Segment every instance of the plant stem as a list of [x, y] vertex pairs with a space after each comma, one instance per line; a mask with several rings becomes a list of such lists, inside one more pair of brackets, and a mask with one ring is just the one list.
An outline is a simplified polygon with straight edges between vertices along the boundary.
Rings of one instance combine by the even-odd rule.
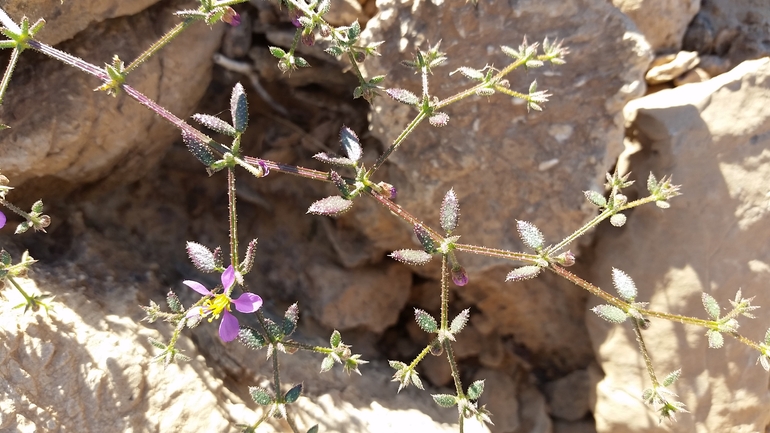
[[3, 99], [5, 95], [12, 76], [14, 70], [16, 66], [21, 52], [18, 48], [14, 48], [11, 54], [11, 56], [5, 72], [0, 83], [0, 104], [2, 104]]
[[142, 53], [132, 62], [125, 68], [125, 74], [131, 72], [170, 42], [183, 31], [198, 19], [194, 18], [186, 18], [185, 20], [175, 26], [165, 34], [157, 41], [152, 44], [149, 48]]
[[[228, 202], [230, 234], [230, 244], [231, 264], [236, 271], [240, 272], [239, 267], [238, 245], [237, 222], [236, 197], [235, 172], [235, 167], [228, 167]], [[231, 292], [225, 294], [229, 296], [235, 285], [233, 283], [228, 291]]]
[[372, 176], [376, 170], [380, 168], [391, 154], [395, 151], [406, 138], [426, 116], [426, 112], [420, 111], [417, 115], [405, 128], [394, 141], [389, 148], [384, 151], [373, 165], [368, 171], [366, 177], [368, 178]]
[[32, 304], [34, 303], [34, 299], [25, 292], [12, 276], [6, 276], [5, 278], [20, 292], [25, 299], [27, 304]]
[[641, 333], [641, 330], [637, 321], [632, 319], [632, 324], [633, 330], [636, 336], [636, 340], [638, 343], [640, 351], [644, 359], [647, 371], [650, 378], [652, 382], [653, 388], [659, 387], [659, 383], [655, 374], [651, 359], [648, 352]]
[[449, 291], [448, 278], [447, 259], [447, 255], [443, 253], [442, 258], [442, 264], [441, 295], [441, 317], [440, 330], [444, 331], [448, 331], [448, 305]]

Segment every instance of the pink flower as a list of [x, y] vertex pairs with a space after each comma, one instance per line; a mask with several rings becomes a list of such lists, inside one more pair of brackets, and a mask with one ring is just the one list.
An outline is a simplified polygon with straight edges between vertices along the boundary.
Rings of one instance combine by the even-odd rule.
[[263, 302], [261, 297], [252, 293], [246, 292], [234, 300], [228, 294], [235, 281], [235, 270], [231, 264], [222, 274], [221, 278], [223, 293], [215, 294], [196, 281], [187, 280], [182, 283], [206, 297], [201, 306], [192, 308], [187, 314], [188, 318], [197, 316], [202, 317], [208, 317], [210, 322], [221, 315], [222, 319], [219, 329], [220, 338], [227, 343], [238, 337], [239, 327], [237, 318], [231, 314], [231, 304], [235, 306], [236, 310], [243, 313], [253, 313], [261, 307]]

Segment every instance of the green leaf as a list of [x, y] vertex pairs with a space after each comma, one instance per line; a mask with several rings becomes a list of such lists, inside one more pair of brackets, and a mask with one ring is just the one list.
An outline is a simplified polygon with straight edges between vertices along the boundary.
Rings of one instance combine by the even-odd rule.
[[252, 398], [257, 404], [265, 406], [269, 405], [273, 403], [273, 399], [267, 390], [263, 388], [254, 386], [249, 386], [249, 392]]
[[189, 151], [202, 163], [208, 167], [216, 162], [216, 160], [204, 142], [196, 135], [184, 130], [182, 132], [182, 138]]
[[206, 247], [198, 243], [189, 240], [186, 244], [186, 248], [188, 256], [196, 268], [202, 272], [209, 273], [215, 272], [217, 269], [214, 254]]
[[614, 286], [622, 299], [628, 302], [632, 302], [637, 295], [637, 289], [634, 282], [629, 275], [619, 269], [613, 268], [612, 271], [612, 278]]
[[715, 349], [721, 348], [724, 344], [724, 339], [723, 335], [719, 332], [713, 329], [709, 329], [706, 334], [708, 340], [709, 348], [717, 348]]
[[267, 345], [265, 338], [255, 329], [241, 324], [239, 331], [238, 337], [239, 341], [243, 344], [248, 348], [254, 350], [258, 350]]
[[677, 369], [666, 376], [662, 382], [663, 387], [667, 387], [671, 385], [679, 378], [681, 373], [681, 369]]
[[338, 330], [334, 330], [330, 338], [330, 346], [333, 348], [337, 348], [341, 343], [342, 341], [341, 339], [341, 335]]
[[433, 394], [432, 397], [437, 404], [442, 407], [446, 408], [451, 407], [457, 404], [457, 397], [453, 395], [447, 394]]
[[584, 194], [587, 200], [593, 204], [599, 207], [605, 207], [607, 204], [606, 198], [598, 192], [594, 191], [583, 191]]
[[516, 222], [519, 235], [526, 246], [535, 250], [538, 251], [542, 249], [544, 245], [544, 237], [542, 233], [534, 224], [524, 221], [517, 220]]
[[647, 180], [647, 187], [648, 191], [652, 194], [656, 193], [658, 189], [658, 182], [656, 178], [652, 172], [650, 172], [650, 173]]
[[247, 250], [244, 259], [242, 263], [242, 274], [246, 274], [250, 272], [253, 266], [256, 256], [257, 239], [255, 238], [250, 241], [247, 247]]
[[269, 45], [269, 50], [272, 55], [277, 58], [280, 59], [284, 58], [286, 56], [286, 52], [282, 49], [278, 47], [270, 46]]
[[764, 337], [764, 343], [770, 345], [770, 328], [768, 328]]
[[319, 432], [319, 428], [318, 424], [316, 424], [307, 431], [307, 433], [317, 433]]
[[484, 388], [485, 380], [476, 380], [469, 386], [467, 396], [471, 401], [475, 401], [479, 399], [483, 392]]
[[392, 98], [399, 102], [409, 105], [417, 105], [419, 102], [419, 98], [413, 93], [407, 90], [403, 89], [394, 88], [392, 89], [386, 89], [385, 92], [387, 94]]
[[348, 29], [347, 33], [348, 39], [348, 41], [352, 43], [356, 41], [358, 38], [361, 32], [361, 28], [359, 23], [357, 19]]
[[301, 394], [303, 386], [302, 384], [297, 384], [288, 391], [284, 396], [284, 401], [287, 403], [292, 403], [296, 401], [299, 397]]
[[457, 72], [461, 73], [463, 75], [468, 78], [479, 81], [484, 81], [484, 76], [483, 72], [469, 67], [461, 67], [449, 74], [452, 75]]
[[279, 326], [273, 321], [269, 319], [265, 319], [264, 324], [265, 329], [271, 341], [274, 342], [281, 341], [284, 337], [283, 328]]
[[167, 293], [167, 303], [172, 312], [177, 313], [183, 313], [184, 309], [181, 302], [177, 296], [172, 290]]
[[621, 309], [615, 306], [611, 305], [599, 305], [591, 309], [596, 314], [603, 319], [609, 322], [614, 323], [621, 323], [625, 321], [628, 317], [626, 313]]
[[333, 358], [330, 354], [323, 359], [320, 372], [322, 373], [331, 370], [335, 362], [334, 358]]
[[243, 87], [240, 83], [236, 83], [231, 94], [230, 107], [231, 114], [233, 121], [233, 126], [237, 132], [242, 133], [244, 132], [248, 125], [248, 104], [245, 91]]
[[330, 196], [315, 202], [309, 207], [307, 213], [312, 214], [328, 216], [336, 216], [346, 212], [352, 207], [353, 201], [344, 198], [339, 196]]
[[332, 181], [342, 196], [342, 197], [346, 199], [350, 197], [350, 191], [346, 182], [336, 171], [330, 170], [329, 176]]
[[542, 269], [540, 266], [532, 265], [528, 265], [516, 269], [510, 272], [506, 277], [506, 282], [512, 281], [515, 282], [522, 281], [534, 278], [540, 273]]
[[332, 165], [347, 167], [351, 167], [352, 168], [356, 167], [356, 163], [349, 158], [332, 155], [323, 152], [313, 155], [313, 158], [325, 163]]
[[286, 336], [291, 335], [295, 331], [296, 327], [299, 317], [299, 313], [298, 304], [294, 303], [286, 310], [283, 322], [283, 332]]
[[334, 45], [336, 46], [331, 46], [324, 50], [326, 53], [332, 56], [336, 57], [342, 55], [344, 51], [341, 47]]
[[422, 245], [425, 251], [430, 254], [433, 254], [437, 252], [437, 248], [433, 239], [429, 233], [423, 226], [419, 224], [415, 224], [414, 229], [415, 234]]
[[432, 255], [422, 250], [402, 249], [393, 252], [388, 256], [398, 261], [411, 265], [423, 265], [427, 263], [432, 259]]
[[711, 318], [715, 320], [719, 319], [720, 315], [720, 308], [717, 302], [713, 297], [706, 293], [702, 293], [702, 302], [707, 312]]
[[423, 310], [419, 309], [415, 309], [415, 318], [418, 325], [423, 331], [430, 333], [436, 333], [438, 330], [438, 325], [436, 321], [430, 314]]
[[459, 202], [456, 194], [452, 187], [445, 195], [440, 208], [440, 226], [449, 234], [458, 227], [459, 219]]
[[0, 250], [0, 263], [5, 266], [10, 266], [12, 261], [12, 257], [11, 256], [8, 252], [4, 250]]
[[340, 142], [348, 157], [354, 162], [358, 162], [362, 156], [362, 149], [358, 138], [353, 130], [343, 125], [340, 132]]
[[237, 133], [234, 127], [225, 121], [217, 117], [211, 115], [203, 114], [193, 114], [192, 119], [204, 126], [212, 130], [222, 134], [227, 135], [231, 137], [236, 137]]
[[460, 332], [464, 328], [467, 323], [469, 319], [469, 308], [466, 308], [459, 313], [452, 321], [450, 325], [450, 331], [452, 334], [456, 334]]

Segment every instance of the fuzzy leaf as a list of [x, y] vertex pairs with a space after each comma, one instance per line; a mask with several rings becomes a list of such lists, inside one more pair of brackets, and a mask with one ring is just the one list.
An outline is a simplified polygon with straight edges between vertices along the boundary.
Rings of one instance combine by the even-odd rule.
[[240, 83], [236, 83], [231, 94], [230, 106], [231, 114], [233, 121], [233, 126], [238, 133], [243, 133], [248, 125], [248, 104], [245, 91], [243, 87]]
[[482, 81], [484, 78], [484, 74], [480, 71], [473, 68], [467, 67], [461, 67], [449, 74], [452, 75], [457, 72], [461, 73], [463, 75], [468, 78], [475, 80]]
[[247, 326], [241, 325], [239, 329], [238, 340], [243, 344], [250, 349], [257, 350], [265, 346], [267, 343], [264, 337], [256, 330], [252, 328]]
[[186, 131], [182, 131], [182, 139], [189, 151], [202, 163], [208, 167], [215, 163], [216, 160], [205, 144], [197, 136]]
[[287, 310], [284, 317], [283, 324], [283, 331], [286, 336], [291, 335], [295, 331], [299, 317], [299, 313], [298, 304], [294, 302]]
[[452, 334], [456, 334], [460, 332], [464, 328], [467, 323], [469, 319], [469, 308], [466, 308], [459, 313], [452, 321], [450, 325], [450, 331]]
[[447, 125], [449, 120], [449, 116], [445, 113], [441, 112], [437, 112], [430, 116], [428, 120], [431, 125], [435, 127], [442, 127]]
[[358, 138], [354, 131], [344, 125], [340, 131], [340, 142], [348, 157], [354, 162], [358, 162], [362, 156], [362, 149]]
[[436, 333], [438, 330], [438, 325], [436, 321], [430, 314], [423, 310], [415, 309], [415, 319], [419, 327], [424, 331], [428, 333]]
[[484, 390], [484, 386], [485, 382], [483, 379], [475, 381], [469, 386], [467, 396], [469, 400], [474, 401], [478, 400], [482, 394]]
[[595, 205], [599, 207], [605, 207], [607, 203], [606, 198], [601, 194], [595, 191], [584, 191], [583, 193], [588, 201]]
[[711, 296], [706, 293], [702, 293], [702, 302], [707, 312], [712, 319], [715, 320], [719, 319], [720, 315], [720, 308], [716, 300]]
[[768, 328], [764, 337], [764, 340], [765, 344], [770, 345], [770, 328]]
[[330, 196], [315, 202], [310, 206], [307, 212], [312, 214], [330, 216], [337, 216], [347, 211], [352, 207], [353, 203], [352, 201], [339, 196]]
[[321, 369], [320, 372], [322, 373], [331, 370], [335, 362], [334, 358], [330, 355], [324, 358], [321, 365]]
[[596, 314], [603, 319], [609, 322], [614, 323], [621, 323], [625, 321], [627, 317], [628, 317], [624, 311], [619, 308], [612, 305], [599, 305], [591, 309]]
[[653, 193], [657, 190], [658, 186], [658, 182], [656, 178], [652, 172], [650, 172], [650, 173], [647, 180], [647, 187], [648, 191], [652, 194]]
[[317, 424], [313, 426], [306, 432], [309, 433], [319, 433], [319, 425]]
[[416, 224], [414, 227], [414, 231], [418, 239], [423, 246], [425, 252], [431, 254], [436, 253], [437, 249], [434, 241], [426, 229], [420, 224]]
[[225, 121], [217, 117], [211, 115], [203, 114], [194, 114], [191, 118], [207, 128], [222, 134], [234, 137], [238, 134], [237, 133], [234, 127]]
[[706, 334], [708, 340], [709, 348], [717, 348], [715, 349], [721, 348], [724, 344], [724, 339], [723, 335], [719, 332], [712, 329], [709, 329]]
[[247, 249], [242, 266], [243, 266], [242, 270], [242, 274], [246, 274], [252, 270], [256, 255], [257, 239], [255, 238], [250, 241], [247, 247]]
[[432, 255], [422, 250], [403, 249], [395, 251], [389, 255], [392, 258], [403, 263], [414, 265], [423, 265], [427, 263], [432, 259]]
[[286, 56], [287, 53], [282, 49], [278, 47], [270, 46], [269, 45], [269, 50], [271, 54], [275, 57], [279, 59], [281, 59]]
[[329, 176], [332, 181], [344, 199], [350, 196], [350, 191], [344, 179], [335, 171], [331, 170]]
[[172, 312], [177, 313], [182, 313], [184, 310], [183, 306], [177, 295], [172, 291], [167, 292], [167, 303]]
[[534, 224], [524, 221], [517, 220], [517, 230], [522, 240], [526, 246], [535, 250], [539, 250], [543, 248], [544, 244], [544, 237], [542, 233]]
[[475, 91], [475, 93], [479, 96], [490, 96], [494, 95], [495, 91], [494, 89], [490, 88], [480, 88]]
[[286, 393], [284, 396], [284, 401], [287, 403], [292, 403], [296, 401], [299, 397], [301, 394], [303, 386], [302, 384], [297, 384], [288, 391]]
[[459, 203], [456, 194], [452, 188], [446, 194], [442, 202], [440, 210], [440, 225], [449, 235], [457, 227], [459, 220]]
[[674, 383], [680, 376], [681, 372], [681, 369], [677, 369], [666, 376], [662, 382], [663, 387], [668, 387]]
[[358, 38], [360, 34], [361, 30], [360, 24], [359, 23], [357, 19], [348, 29], [347, 34], [348, 32], [348, 40], [351, 42], [355, 42]]
[[216, 263], [214, 254], [206, 247], [196, 242], [188, 241], [186, 245], [186, 249], [189, 257], [195, 267], [202, 272], [209, 273], [216, 271]]
[[257, 403], [264, 406], [272, 404], [273, 400], [269, 393], [266, 389], [259, 387], [253, 386], [249, 386], [249, 392], [253, 400]]
[[622, 299], [628, 302], [632, 302], [637, 295], [637, 289], [634, 282], [629, 275], [619, 269], [613, 268], [612, 271], [612, 277], [614, 286]]
[[352, 160], [348, 158], [334, 155], [330, 155], [324, 152], [322, 152], [313, 156], [313, 158], [325, 163], [332, 165], [346, 167], [356, 167], [356, 163]]
[[337, 348], [341, 343], [341, 335], [338, 330], [334, 330], [333, 333], [330, 338], [330, 346], [333, 348]]
[[448, 394], [433, 394], [432, 397], [437, 404], [442, 407], [447, 408], [451, 407], [457, 404], [457, 400], [456, 396]]
[[528, 265], [516, 269], [510, 272], [507, 276], [505, 281], [507, 282], [512, 281], [516, 282], [531, 279], [536, 277], [540, 273], [542, 268], [539, 266], [532, 265]]
[[626, 224], [627, 218], [623, 213], [618, 213], [613, 215], [610, 218], [610, 222], [613, 226], [617, 227], [621, 227]]
[[415, 105], [419, 103], [419, 98], [413, 93], [407, 90], [394, 88], [395, 89], [386, 89], [386, 93], [392, 98], [399, 102], [410, 105]]
[[12, 257], [11, 256], [8, 252], [4, 250], [0, 250], [0, 263], [5, 266], [10, 266], [12, 261]]

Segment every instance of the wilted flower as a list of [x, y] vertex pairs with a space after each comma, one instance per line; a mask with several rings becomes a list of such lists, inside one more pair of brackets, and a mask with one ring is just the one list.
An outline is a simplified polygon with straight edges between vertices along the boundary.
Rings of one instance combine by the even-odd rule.
[[230, 313], [231, 303], [241, 313], [251, 313], [256, 311], [261, 307], [263, 302], [261, 297], [255, 294], [246, 292], [236, 299], [229, 298], [228, 293], [235, 281], [235, 270], [231, 264], [222, 274], [221, 279], [224, 292], [217, 294], [213, 293], [199, 282], [187, 280], [182, 283], [206, 297], [202, 305], [191, 309], [187, 314], [188, 318], [197, 316], [209, 318], [209, 322], [222, 316], [219, 332], [220, 338], [226, 342], [232, 341], [238, 336], [239, 326], [237, 318]]

